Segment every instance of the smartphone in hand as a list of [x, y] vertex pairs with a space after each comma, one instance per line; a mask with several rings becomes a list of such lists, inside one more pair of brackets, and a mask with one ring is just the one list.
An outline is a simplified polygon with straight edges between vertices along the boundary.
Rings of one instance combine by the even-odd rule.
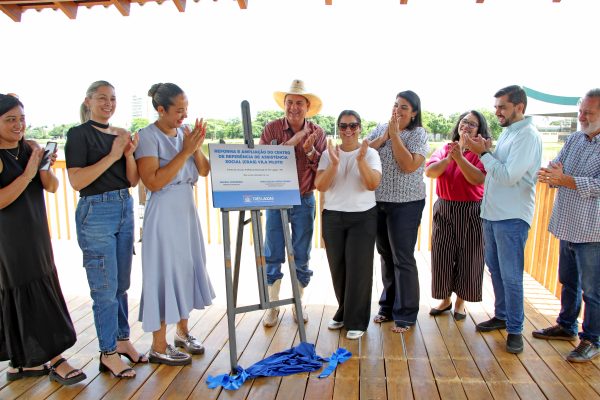
[[51, 141], [47, 142], [41, 164], [39, 169], [42, 171], [47, 171], [50, 167], [50, 160], [52, 155], [56, 150], [57, 146], [57, 142], [56, 142]]

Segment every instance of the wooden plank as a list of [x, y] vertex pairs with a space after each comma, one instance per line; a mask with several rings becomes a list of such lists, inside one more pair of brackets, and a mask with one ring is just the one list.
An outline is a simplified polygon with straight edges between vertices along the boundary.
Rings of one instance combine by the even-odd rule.
[[20, 6], [16, 5], [8, 4], [0, 4], [0, 10], [4, 13], [15, 22], [20, 22], [23, 10]]
[[131, 1], [129, 0], [111, 0], [111, 2], [123, 16], [129, 16], [130, 14], [130, 7]]
[[409, 358], [408, 362], [412, 386], [415, 399], [440, 399], [436, 384], [434, 379], [429, 361], [425, 359], [413, 359]]
[[[220, 389], [209, 390], [206, 384], [206, 379], [208, 375], [215, 375], [229, 372], [230, 368], [229, 361], [229, 355], [227, 319], [223, 310], [224, 314], [215, 327], [211, 330], [204, 343], [205, 347], [205, 354], [196, 362], [192, 363], [189, 369], [182, 371], [164, 393], [162, 398], [165, 399], [191, 396], [194, 391], [204, 390], [210, 392], [211, 398], [216, 398], [220, 392]], [[243, 350], [246, 345], [250, 340], [262, 318], [263, 313], [254, 312], [242, 314], [236, 316], [236, 342], [239, 350]], [[210, 373], [209, 369], [214, 366], [214, 368]], [[218, 359], [217, 363], [214, 362]]]
[[[271, 355], [291, 348], [298, 329], [297, 325], [293, 320], [291, 308], [285, 307], [284, 312], [276, 331], [271, 341], [260, 341], [260, 346], [254, 343], [246, 350], [240, 360], [240, 365], [250, 365]], [[265, 377], [253, 381], [252, 384], [238, 390], [235, 396], [227, 397], [242, 399], [246, 397], [243, 389], [248, 390], [248, 398], [261, 399], [267, 400], [276, 398], [281, 382], [281, 377]], [[306, 380], [309, 374], [304, 374]]]

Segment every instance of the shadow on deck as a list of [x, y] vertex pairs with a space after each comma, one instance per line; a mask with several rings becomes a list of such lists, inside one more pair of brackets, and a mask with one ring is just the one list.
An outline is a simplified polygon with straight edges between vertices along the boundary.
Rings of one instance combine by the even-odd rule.
[[[591, 399], [600, 398], [600, 362], [572, 364], [564, 359], [575, 343], [559, 341], [549, 342], [532, 338], [531, 330], [553, 324], [560, 307], [559, 301], [546, 289], [526, 274], [525, 281], [525, 351], [518, 356], [504, 352], [506, 332], [500, 331], [482, 334], [475, 331], [475, 324], [493, 316], [493, 293], [488, 273], [484, 278], [484, 302], [467, 304], [468, 318], [456, 323], [449, 312], [435, 318], [428, 315], [429, 308], [438, 302], [430, 298], [429, 252], [416, 252], [420, 269], [421, 307], [417, 325], [406, 334], [391, 333], [391, 324], [370, 324], [368, 331], [359, 342], [345, 339], [345, 330], [329, 331], [326, 324], [335, 311], [336, 305], [325, 255], [323, 249], [314, 249], [310, 266], [315, 274], [304, 296], [309, 318], [306, 330], [308, 341], [316, 344], [317, 354], [327, 357], [339, 347], [345, 347], [354, 355], [329, 378], [319, 379], [318, 373], [294, 375], [282, 378], [262, 378], [247, 382], [237, 392], [207, 389], [206, 376], [229, 372], [229, 358], [222, 247], [212, 245], [208, 247], [209, 270], [217, 296], [212, 307], [193, 312], [190, 318], [191, 333], [205, 342], [206, 354], [195, 357], [191, 366], [171, 367], [149, 364], [136, 366], [137, 377], [132, 380], [117, 380], [107, 373], [98, 373], [98, 346], [84, 271], [80, 266], [81, 255], [75, 241], [55, 241], [54, 246], [62, 286], [78, 335], [77, 344], [65, 353], [75, 365], [83, 368], [89, 378], [71, 387], [63, 387], [45, 378], [29, 378], [10, 383], [6, 381], [7, 362], [0, 362], [0, 398], [63, 399], [214, 399], [219, 398], [262, 399], [492, 399]], [[261, 325], [263, 310], [236, 316], [239, 365], [246, 367], [269, 355], [289, 348], [298, 343], [298, 332], [291, 315], [291, 306], [283, 307], [279, 324], [271, 329]], [[151, 335], [143, 332], [137, 319], [141, 281], [140, 251], [138, 246], [130, 292], [130, 311], [131, 337], [140, 351], [149, 350]], [[258, 299], [252, 249], [244, 248], [243, 268], [240, 282], [251, 282], [240, 287], [239, 304], [252, 304]], [[377, 310], [377, 299], [382, 285], [376, 259], [372, 303], [373, 316]], [[289, 279], [285, 274], [282, 296], [291, 295]], [[173, 326], [167, 336], [172, 339]]]

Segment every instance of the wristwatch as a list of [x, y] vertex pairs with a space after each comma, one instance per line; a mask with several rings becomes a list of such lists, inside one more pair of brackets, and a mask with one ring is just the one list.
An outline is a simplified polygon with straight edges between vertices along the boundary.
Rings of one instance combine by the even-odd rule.
[[487, 151], [482, 152], [479, 156], [479, 158], [483, 157], [485, 154], [489, 154], [489, 152]]

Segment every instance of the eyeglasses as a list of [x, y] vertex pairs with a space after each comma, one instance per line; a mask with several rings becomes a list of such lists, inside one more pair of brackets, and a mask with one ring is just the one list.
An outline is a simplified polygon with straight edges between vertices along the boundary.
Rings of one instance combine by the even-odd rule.
[[474, 129], [478, 128], [479, 126], [477, 123], [470, 121], [465, 118], [463, 118], [460, 122], [461, 125], [467, 125], [469, 128]]
[[338, 124], [338, 128], [343, 131], [343, 130], [347, 130], [345, 129], [350, 128], [350, 130], [355, 131], [360, 125], [360, 124], [355, 122], [353, 123], [340, 123]]

